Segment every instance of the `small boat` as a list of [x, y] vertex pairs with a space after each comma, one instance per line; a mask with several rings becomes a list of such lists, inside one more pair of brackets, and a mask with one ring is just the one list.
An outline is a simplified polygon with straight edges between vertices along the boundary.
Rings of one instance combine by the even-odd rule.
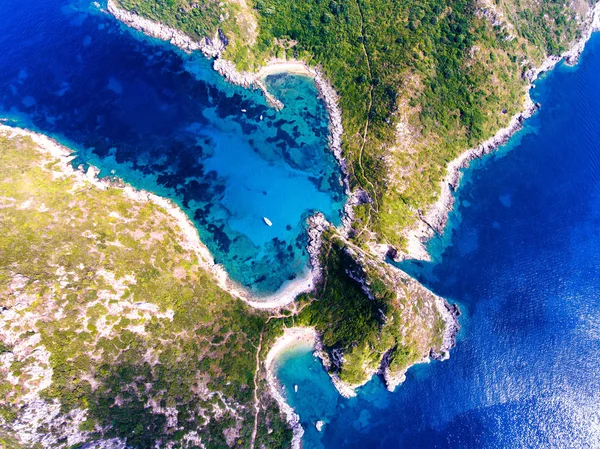
[[263, 219], [266, 225], [270, 226], [268, 227], [272, 226], [272, 222], [268, 219], [269, 218], [263, 217]]
[[245, 109], [241, 109], [241, 112], [245, 113], [248, 111]]
[[261, 122], [263, 120], [263, 116], [261, 113], [260, 118]]

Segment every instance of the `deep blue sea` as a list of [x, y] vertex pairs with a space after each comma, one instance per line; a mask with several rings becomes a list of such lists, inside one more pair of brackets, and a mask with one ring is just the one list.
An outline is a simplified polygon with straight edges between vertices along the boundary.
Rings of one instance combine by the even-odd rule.
[[[572, 69], [563, 65], [537, 83], [533, 95], [543, 106], [520, 133], [495, 154], [473, 163], [466, 171], [445, 238], [431, 241], [429, 248], [435, 262], [426, 264], [406, 264], [402, 266], [439, 294], [460, 304], [462, 332], [449, 360], [411, 368], [405, 383], [389, 394], [377, 377], [361, 389], [357, 397], [347, 400], [337, 395], [323, 369], [308, 350], [297, 351], [280, 360], [278, 372], [290, 401], [300, 415], [306, 431], [304, 448], [600, 448], [600, 35], [595, 35], [587, 46], [579, 65]], [[322, 432], [317, 432], [314, 425], [318, 419], [326, 422]]]
[[[266, 78], [269, 89], [286, 105], [280, 113], [267, 105], [262, 93], [230, 85], [212, 70], [212, 63], [199, 54], [189, 55], [123, 26], [88, 0], [1, 0], [0, 5], [0, 113], [7, 123], [43, 132], [77, 150], [75, 165], [91, 163], [101, 169], [100, 176], [116, 175], [132, 185], [172, 198], [185, 210], [218, 263], [222, 263], [232, 278], [259, 294], [272, 292], [307, 269], [305, 220], [317, 210], [338, 225], [345, 200], [339, 168], [328, 146], [328, 115], [311, 79], [297, 76], [277, 75]], [[273, 227], [265, 226], [263, 216], [271, 220]]]

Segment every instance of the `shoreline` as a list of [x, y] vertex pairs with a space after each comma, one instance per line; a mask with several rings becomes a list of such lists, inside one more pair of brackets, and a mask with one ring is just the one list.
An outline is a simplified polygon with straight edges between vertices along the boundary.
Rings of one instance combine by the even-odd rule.
[[292, 407], [288, 404], [283, 396], [283, 389], [276, 376], [274, 367], [276, 360], [280, 358], [284, 353], [300, 346], [304, 346], [316, 349], [318, 338], [317, 332], [314, 328], [302, 327], [285, 328], [283, 335], [277, 338], [268, 353], [264, 362], [266, 371], [266, 379], [271, 395], [278, 404], [281, 411], [292, 428], [293, 434], [291, 445], [293, 449], [301, 449], [301, 441], [304, 431], [298, 415]]
[[[284, 283], [276, 292], [262, 296], [255, 296], [242, 286], [231, 280], [223, 266], [216, 264], [209, 250], [202, 242], [196, 228], [189, 218], [181, 208], [171, 200], [134, 187], [118, 178], [117, 182], [107, 178], [101, 179], [97, 177], [99, 170], [90, 165], [86, 173], [71, 166], [74, 151], [43, 134], [22, 128], [8, 126], [0, 123], [0, 134], [28, 137], [32, 139], [39, 149], [60, 160], [63, 171], [66, 175], [78, 177], [80, 181], [89, 183], [103, 190], [110, 188], [120, 189], [128, 198], [138, 202], [150, 202], [164, 209], [167, 214], [174, 218], [180, 229], [184, 248], [193, 252], [198, 256], [199, 265], [212, 275], [220, 288], [255, 309], [260, 310], [279, 309], [293, 302], [299, 294], [312, 290], [320, 278], [320, 267], [305, 270], [303, 274], [294, 280]], [[309, 264], [316, 263], [321, 242], [320, 237], [321, 227], [327, 224], [322, 214], [320, 217], [314, 216], [309, 219], [308, 243], [307, 247], [310, 257]]]
[[[199, 50], [208, 58], [213, 58], [213, 69], [231, 83], [247, 88], [258, 88], [263, 92], [268, 103], [279, 110], [285, 106], [269, 92], [263, 80], [270, 75], [281, 73], [290, 73], [313, 78], [320, 98], [324, 101], [329, 117], [329, 146], [340, 168], [345, 193], [348, 197], [343, 209], [342, 223], [347, 233], [353, 220], [350, 185], [347, 164], [342, 152], [342, 139], [343, 131], [342, 118], [337, 92], [320, 71], [299, 60], [272, 59], [256, 73], [239, 72], [231, 61], [225, 60], [221, 56], [226, 46], [218, 33], [212, 38], [204, 37], [199, 43], [182, 32], [120, 8], [113, 0], [108, 0], [106, 12], [114, 16], [116, 20], [149, 36], [168, 42], [186, 52]], [[255, 296], [243, 287], [231, 281], [224, 268], [216, 265], [209, 253], [212, 266], [211, 271], [223, 289], [242, 300], [252, 307], [258, 309], [277, 309], [292, 303], [298, 295], [312, 291], [320, 279], [321, 270], [318, 254], [320, 246], [312, 243], [321, 240], [319, 235], [310, 231], [313, 228], [324, 230], [323, 223], [317, 223], [311, 218], [309, 230], [308, 249], [311, 267], [296, 279], [285, 283], [274, 293], [263, 296]], [[202, 243], [204, 250], [209, 251]]]
[[474, 148], [466, 150], [448, 164], [446, 169], [447, 173], [441, 184], [441, 192], [437, 201], [428, 207], [426, 211], [418, 211], [419, 221], [403, 233], [406, 240], [406, 250], [398, 252], [394, 260], [399, 261], [411, 259], [416, 260], [430, 261], [431, 257], [426, 248], [428, 242], [436, 233], [440, 235], [444, 234], [449, 215], [454, 206], [455, 200], [454, 193], [459, 187], [462, 176], [462, 170], [468, 167], [471, 161], [481, 158], [493, 152], [510, 140], [514, 134], [521, 130], [525, 121], [537, 111], [538, 107], [531, 98], [530, 91], [534, 87], [533, 83], [544, 73], [553, 70], [560, 61], [564, 60], [568, 65], [573, 66], [577, 64], [586, 44], [594, 32], [600, 31], [600, 3], [596, 3], [588, 12], [586, 19], [587, 28], [582, 37], [578, 40], [566, 51], [559, 56], [555, 55], [548, 56], [540, 66], [526, 72], [524, 76], [530, 83], [526, 90], [522, 108], [518, 113], [512, 116], [507, 126], [497, 131], [495, 135], [486, 140]]
[[[269, 92], [263, 81], [267, 76], [282, 73], [311, 77], [314, 81], [319, 97], [325, 104], [329, 117], [329, 146], [340, 167], [344, 189], [348, 197], [343, 209], [342, 229], [348, 235], [354, 218], [353, 206], [371, 201], [363, 190], [351, 191], [347, 166], [342, 150], [343, 123], [338, 94], [320, 69], [311, 67], [303, 61], [297, 60], [271, 59], [255, 73], [239, 72], [231, 61], [221, 58], [226, 46], [218, 32], [212, 39], [205, 37], [199, 42], [194, 41], [182, 32], [121, 9], [115, 4], [115, 0], [108, 0], [108, 12], [121, 22], [145, 34], [168, 42], [187, 52], [199, 50], [207, 57], [213, 59], [213, 69], [231, 83], [247, 88], [257, 88], [262, 90], [268, 103], [279, 110], [285, 106]], [[257, 309], [268, 309], [279, 308], [293, 302], [298, 294], [312, 291], [321, 278], [322, 268], [319, 259], [322, 233], [329, 225], [322, 214], [318, 213], [309, 219], [308, 248], [311, 269], [297, 279], [286, 284], [276, 293], [258, 301], [244, 295], [243, 289], [228, 280], [228, 275], [222, 267], [214, 272], [220, 287]], [[310, 344], [325, 367], [331, 366], [332, 362], [322, 348], [318, 334], [311, 328], [293, 328], [285, 330], [284, 335], [278, 338], [268, 354], [265, 363], [268, 387], [293, 431], [292, 447], [300, 449], [303, 430], [298, 416], [282, 396], [278, 382], [272, 368], [276, 358], [299, 343]], [[336, 374], [329, 373], [329, 377], [340, 395], [347, 398], [355, 396], [358, 385], [349, 385], [341, 381]], [[447, 327], [443, 342], [449, 343], [448, 348], [452, 347], [458, 326], [456, 316], [449, 313], [445, 319]], [[389, 387], [398, 383], [381, 372]], [[438, 306], [445, 310], [452, 306], [443, 300]]]
[[324, 102], [329, 113], [330, 147], [336, 158], [343, 174], [346, 193], [350, 194], [346, 160], [343, 156], [341, 147], [343, 130], [341, 111], [339, 104], [339, 98], [336, 91], [319, 69], [311, 67], [303, 61], [294, 59], [271, 59], [255, 73], [237, 71], [235, 64], [221, 57], [226, 46], [218, 32], [213, 38], [205, 37], [200, 41], [196, 41], [180, 31], [130, 12], [119, 7], [114, 0], [108, 0], [106, 12], [125, 25], [151, 37], [168, 42], [186, 52], [201, 51], [205, 57], [213, 59], [213, 69], [233, 84], [248, 88], [257, 88], [263, 91], [267, 100], [273, 107], [280, 108], [285, 106], [269, 92], [263, 81], [267, 76], [282, 73], [286, 73], [310, 77], [314, 79], [319, 95]]
[[[310, 348], [313, 352], [314, 356], [319, 358], [326, 371], [331, 366], [331, 362], [322, 347], [322, 343], [319, 335], [314, 327], [292, 327], [284, 329], [284, 333], [275, 340], [264, 361], [264, 365], [266, 372], [266, 379], [271, 396], [274, 398], [285, 417], [293, 432], [293, 436], [291, 444], [291, 449], [300, 449], [302, 445], [302, 437], [305, 431], [300, 422], [300, 418], [292, 406], [288, 404], [283, 394], [283, 388], [275, 372], [275, 363], [287, 352], [302, 347]], [[337, 375], [327, 372], [333, 385], [342, 397], [349, 398], [356, 396], [356, 389], [361, 385], [351, 386], [341, 381]]]

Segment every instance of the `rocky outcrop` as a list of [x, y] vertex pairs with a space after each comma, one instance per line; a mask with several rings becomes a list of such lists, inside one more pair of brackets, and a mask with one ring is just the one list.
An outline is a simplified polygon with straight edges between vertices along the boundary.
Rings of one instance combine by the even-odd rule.
[[541, 73], [552, 70], [560, 61], [564, 59], [565, 63], [572, 66], [577, 64], [580, 56], [584, 49], [587, 42], [590, 38], [593, 32], [600, 30], [600, 4], [596, 3], [590, 10], [585, 20], [585, 30], [577, 41], [566, 51], [560, 55], [552, 55], [548, 56], [541, 66], [529, 70], [523, 75], [531, 84], [538, 78]]
[[328, 229], [330, 225], [323, 214], [319, 212], [310, 217], [308, 221], [309, 228], [308, 229], [308, 242], [307, 249], [315, 283], [321, 282], [322, 278], [322, 269], [321, 262], [319, 259], [323, 242], [323, 232]]
[[[442, 338], [442, 345], [438, 348], [431, 348], [428, 354], [415, 363], [429, 363], [430, 360], [445, 361], [450, 357], [450, 350], [456, 345], [456, 338], [460, 328], [458, 319], [461, 315], [460, 310], [456, 304], [451, 304], [442, 298], [436, 296], [435, 303], [445, 324], [445, 329]], [[385, 382], [387, 389], [392, 392], [401, 384], [406, 380], [406, 373], [410, 367], [397, 371], [390, 370], [390, 362], [392, 357], [393, 349], [386, 353], [382, 359], [378, 374], [382, 376]]]
[[[378, 330], [371, 329], [369, 333], [353, 341], [344, 340], [350, 333], [343, 326], [339, 329], [342, 340], [336, 340], [337, 326], [331, 330], [317, 329], [328, 334], [327, 340], [331, 346], [326, 348], [318, 338], [316, 346], [316, 355], [320, 357], [336, 388], [343, 396], [350, 397], [355, 395], [356, 388], [364, 384], [375, 374], [382, 375], [390, 391], [403, 381], [406, 371], [415, 363], [422, 363], [431, 359], [444, 360], [448, 358], [450, 349], [454, 346], [459, 329], [458, 308], [430, 291], [410, 276], [348, 240], [341, 231], [331, 228], [326, 235], [330, 246], [323, 249], [336, 254], [339, 259], [335, 266], [342, 272], [341, 277], [345, 290], [335, 286], [331, 291], [324, 290], [321, 298], [315, 301], [332, 301], [333, 308], [340, 306], [332, 298], [343, 296], [345, 292], [352, 296], [346, 307], [362, 311], [361, 320], [372, 320]], [[363, 294], [357, 297], [356, 286]], [[343, 379], [353, 379], [352, 385]], [[343, 319], [352, 319], [350, 315]]]
[[347, 163], [342, 152], [342, 137], [343, 133], [342, 112], [339, 106], [339, 98], [337, 93], [331, 84], [320, 70], [314, 70], [314, 76], [315, 82], [319, 93], [327, 108], [329, 116], [329, 123], [330, 135], [329, 139], [330, 147], [339, 164], [344, 175], [344, 185], [348, 195], [350, 190], [347, 167]]
[[184, 33], [157, 22], [147, 19], [118, 7], [114, 0], [108, 0], [107, 5], [107, 11], [124, 24], [152, 37], [169, 42], [175, 46], [185, 51], [189, 52], [199, 50], [205, 55], [212, 58], [220, 56], [226, 45], [221, 41], [219, 33], [212, 38], [205, 37], [200, 41], [195, 41]]
[[430, 351], [430, 358], [441, 361], [449, 359], [450, 354], [450, 350], [455, 346], [458, 333], [460, 330], [459, 320], [457, 319], [462, 315], [457, 304], [452, 304], [443, 299], [438, 297], [436, 301], [436, 305], [445, 324], [445, 328], [442, 339], [442, 343], [440, 347]]
[[359, 205], [372, 203], [373, 200], [369, 196], [368, 192], [360, 188], [356, 188], [355, 190], [351, 192], [344, 206], [344, 215], [342, 219], [344, 230], [346, 236], [351, 237], [352, 229], [352, 224], [354, 221], [354, 208]]
[[341, 396], [347, 398], [356, 397], [356, 386], [352, 386], [342, 381], [338, 374], [344, 361], [342, 353], [338, 350], [334, 350], [330, 352], [326, 351], [323, 345], [321, 337], [317, 334], [315, 342], [315, 350], [314, 355], [320, 359], [323, 366], [328, 373], [333, 385]]

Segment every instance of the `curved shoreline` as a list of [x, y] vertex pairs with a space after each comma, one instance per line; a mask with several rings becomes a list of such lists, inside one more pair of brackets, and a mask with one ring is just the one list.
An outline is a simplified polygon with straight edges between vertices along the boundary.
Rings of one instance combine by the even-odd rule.
[[[116, 7], [115, 0], [108, 0], [108, 12], [126, 25], [153, 37], [169, 42], [187, 52], [199, 50], [208, 58], [213, 58], [213, 69], [233, 84], [248, 88], [257, 88], [262, 90], [268, 102], [275, 108], [284, 108], [283, 104], [268, 92], [264, 80], [267, 76], [282, 73], [289, 73], [313, 78], [320, 98], [324, 101], [329, 117], [329, 146], [339, 164], [343, 177], [343, 185], [348, 198], [344, 206], [343, 231], [347, 234], [353, 221], [353, 206], [369, 200], [365, 197], [366, 193], [359, 190], [351, 193], [346, 160], [342, 152], [343, 123], [338, 94], [320, 70], [298, 60], [273, 59], [255, 73], [239, 72], [231, 61], [221, 58], [225, 47], [218, 32], [212, 39], [205, 37], [198, 43], [183, 33]], [[297, 295], [313, 290], [320, 279], [322, 270], [319, 260], [322, 233], [328, 226], [322, 214], [317, 214], [310, 218], [308, 251], [312, 268], [302, 276], [281, 288], [278, 292], [265, 298], [256, 298], [246, 295], [243, 289], [229, 281], [225, 269], [213, 269], [220, 287], [242, 300], [254, 308], [267, 309], [279, 308], [293, 302]], [[274, 360], [284, 352], [300, 342], [315, 348], [324, 365], [331, 365], [329, 358], [325, 352], [321, 350], [319, 336], [313, 328], [292, 328], [285, 330], [284, 335], [277, 339], [267, 356], [265, 363], [267, 380], [271, 394], [275, 399], [293, 430], [292, 448], [300, 448], [303, 431], [298, 416], [283, 397], [273, 369]], [[342, 396], [351, 397], [356, 395], [355, 386], [344, 384], [338, 376], [330, 373], [330, 377], [335, 387]], [[444, 318], [448, 328], [443, 340], [453, 341], [458, 325], [455, 316], [448, 313], [449, 319]], [[397, 380], [393, 382], [388, 373], [385, 382], [397, 384]], [[451, 306], [444, 301], [443, 310]]]
[[[202, 242], [196, 228], [184, 211], [171, 200], [144, 190], [139, 190], [120, 180], [101, 179], [97, 177], [99, 170], [91, 165], [86, 173], [72, 167], [71, 162], [74, 158], [72, 150], [46, 135], [22, 128], [8, 126], [0, 123], [0, 133], [30, 137], [38, 147], [54, 157], [60, 159], [65, 173], [69, 175], [77, 176], [81, 181], [89, 183], [100, 189], [117, 188], [122, 191], [127, 197], [139, 202], [150, 202], [164, 209], [176, 222], [180, 229], [185, 249], [192, 251], [198, 256], [199, 264], [212, 275], [220, 288], [253, 308], [263, 310], [278, 309], [294, 301], [299, 294], [312, 290], [320, 278], [320, 267], [316, 269], [306, 270], [303, 275], [282, 285], [280, 289], [272, 294], [256, 297], [243, 287], [232, 281], [223, 267], [215, 262], [209, 250]], [[310, 224], [309, 233], [308, 251], [311, 256], [310, 263], [316, 263], [318, 252], [320, 248], [320, 227], [324, 217], [318, 214], [309, 219]]]
[[524, 121], [532, 116], [538, 108], [531, 98], [530, 93], [534, 82], [542, 73], [550, 71], [563, 59], [568, 64], [573, 66], [577, 64], [587, 42], [595, 31], [600, 31], [600, 3], [596, 3], [588, 12], [586, 19], [588, 26], [582, 37], [572, 45], [570, 49], [558, 56], [554, 55], [548, 56], [540, 66], [527, 72], [525, 76], [530, 83], [526, 91], [522, 110], [510, 118], [508, 126], [497, 131], [495, 135], [483, 142], [475, 148], [468, 149], [447, 165], [447, 173], [441, 184], [441, 193], [438, 200], [427, 208], [426, 212], [418, 211], [420, 219], [417, 224], [407, 230], [404, 235], [407, 241], [406, 250], [398, 254], [397, 260], [415, 259], [429, 261], [431, 257], [426, 248], [426, 244], [436, 233], [443, 234], [447, 223], [449, 214], [453, 209], [455, 200], [454, 193], [460, 184], [462, 176], [462, 170], [468, 167], [471, 161], [491, 153], [509, 141], [514, 134], [523, 128]]
[[254, 73], [238, 71], [234, 63], [223, 58], [222, 54], [226, 47], [218, 32], [213, 38], [204, 37], [201, 41], [196, 41], [180, 31], [125, 10], [119, 7], [114, 0], [108, 0], [106, 11], [127, 26], [135, 29], [146, 35], [168, 42], [186, 52], [199, 50], [208, 58], [213, 58], [213, 69], [233, 84], [248, 88], [254, 87], [263, 91], [268, 102], [277, 109], [285, 106], [269, 93], [263, 81], [266, 76], [281, 73], [286, 73], [307, 76], [313, 78], [320, 96], [324, 101], [329, 114], [330, 146], [339, 164], [343, 174], [346, 193], [350, 194], [346, 162], [342, 154], [342, 137], [343, 131], [341, 111], [337, 93], [321, 71], [308, 65], [304, 61], [292, 59], [270, 59], [259, 71]]
[[292, 407], [288, 404], [283, 396], [282, 387], [275, 374], [274, 366], [277, 359], [286, 352], [296, 347], [303, 345], [315, 349], [318, 338], [317, 332], [314, 328], [304, 327], [285, 328], [284, 333], [277, 339], [269, 351], [264, 362], [266, 371], [266, 379], [271, 395], [275, 400], [286, 417], [287, 422], [291, 425], [293, 433], [291, 445], [293, 449], [301, 449], [301, 441], [304, 431], [298, 415]]
[[[285, 106], [269, 92], [263, 80], [267, 76], [279, 73], [290, 73], [313, 78], [320, 98], [324, 101], [329, 117], [329, 146], [335, 157], [342, 173], [345, 193], [350, 196], [350, 188], [346, 162], [342, 153], [342, 136], [343, 132], [342, 117], [337, 93], [321, 72], [298, 60], [290, 60], [272, 59], [256, 73], [239, 72], [231, 61], [225, 60], [221, 56], [226, 46], [218, 33], [212, 38], [205, 37], [200, 41], [196, 41], [180, 31], [130, 12], [119, 7], [114, 0], [107, 0], [107, 12], [114, 16], [118, 21], [147, 35], [168, 42], [186, 52], [199, 50], [208, 58], [213, 58], [213, 69], [233, 84], [248, 88], [254, 87], [262, 90], [267, 100], [273, 107], [280, 109]], [[207, 248], [200, 242], [204, 258], [209, 261], [207, 265], [221, 288], [256, 309], [277, 309], [292, 303], [298, 295], [313, 291], [320, 278], [321, 269], [318, 257], [320, 246], [314, 241], [320, 242], [320, 233], [311, 232], [311, 229], [325, 229], [322, 225], [324, 218], [321, 214], [309, 219], [309, 239], [307, 247], [310, 259], [310, 268], [297, 278], [284, 284], [275, 293], [264, 296], [255, 296], [246, 289], [231, 280], [223, 267], [215, 264]], [[352, 209], [349, 201], [345, 201], [343, 223], [346, 228], [352, 220]], [[196, 230], [190, 221], [186, 225], [185, 234], [191, 234], [189, 226]]]

